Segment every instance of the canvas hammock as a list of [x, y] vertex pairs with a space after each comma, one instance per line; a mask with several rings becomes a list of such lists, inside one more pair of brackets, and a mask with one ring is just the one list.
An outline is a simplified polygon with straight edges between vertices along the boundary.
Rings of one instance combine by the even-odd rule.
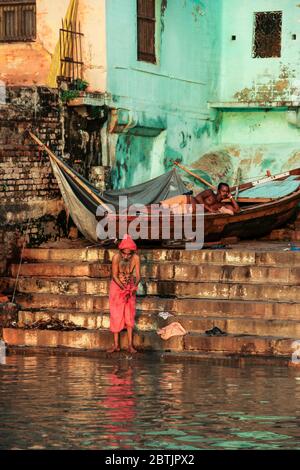
[[[99, 199], [106, 205], [112, 205], [118, 212], [119, 196], [127, 196], [128, 206], [136, 204], [142, 204], [146, 205], [153, 204], [177, 195], [183, 194], [187, 190], [176, 169], [174, 169], [162, 175], [144, 183], [124, 189], [107, 191], [101, 193], [94, 188], [87, 180], [76, 172], [63, 162], [64, 167], [69, 169], [69, 173], [51, 157], [50, 158], [54, 174], [56, 178], [65, 204], [69, 211], [74, 222], [79, 230], [88, 240], [97, 241], [96, 231], [97, 221], [95, 217], [99, 203]], [[71, 173], [77, 177], [77, 182], [71, 175]], [[85, 185], [78, 184], [78, 179]], [[89, 193], [85, 188], [89, 188]]]

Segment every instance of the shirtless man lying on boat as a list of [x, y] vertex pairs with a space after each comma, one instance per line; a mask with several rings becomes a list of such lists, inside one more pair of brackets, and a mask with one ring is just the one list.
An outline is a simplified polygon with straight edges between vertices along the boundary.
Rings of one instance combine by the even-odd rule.
[[[229, 184], [221, 182], [218, 186], [216, 195], [211, 189], [205, 190], [194, 197], [185, 195], [176, 196], [160, 202], [163, 207], [172, 207], [172, 210], [177, 213], [184, 213], [184, 206], [191, 203], [194, 207], [197, 204], [203, 204], [204, 208], [204, 212], [228, 214], [233, 215], [241, 211], [239, 207], [230, 192]], [[229, 199], [231, 202], [222, 202]]]
[[[204, 211], [207, 212], [214, 213], [218, 212], [220, 213], [233, 215], [236, 213], [240, 212], [239, 206], [231, 194], [230, 191], [229, 184], [221, 182], [218, 186], [216, 194], [210, 189], [204, 191], [198, 194], [195, 198], [196, 202], [204, 205]], [[229, 199], [231, 202], [222, 202]]]

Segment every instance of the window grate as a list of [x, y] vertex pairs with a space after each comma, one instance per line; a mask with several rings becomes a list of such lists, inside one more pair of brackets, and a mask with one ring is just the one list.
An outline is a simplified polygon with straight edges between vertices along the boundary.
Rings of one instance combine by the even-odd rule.
[[83, 75], [83, 66], [84, 64], [82, 60], [82, 44], [81, 40], [84, 34], [81, 32], [80, 21], [77, 26], [76, 21], [66, 20], [62, 20], [62, 27], [60, 30], [60, 78], [64, 80], [71, 81], [78, 79], [82, 79]]
[[262, 58], [281, 57], [281, 45], [282, 23], [282, 11], [273, 11], [271, 12], [259, 12], [255, 13], [255, 26], [254, 33], [253, 56], [255, 58]]

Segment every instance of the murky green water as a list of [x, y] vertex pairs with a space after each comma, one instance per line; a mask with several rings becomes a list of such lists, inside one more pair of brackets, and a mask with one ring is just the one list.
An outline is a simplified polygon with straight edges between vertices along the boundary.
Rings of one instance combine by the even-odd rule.
[[274, 365], [236, 367], [215, 365], [206, 362], [178, 363], [121, 359], [111, 361], [101, 358], [69, 357], [36, 357], [8, 356], [6, 365], [0, 365], [0, 449], [152, 449], [300, 449], [300, 370]]

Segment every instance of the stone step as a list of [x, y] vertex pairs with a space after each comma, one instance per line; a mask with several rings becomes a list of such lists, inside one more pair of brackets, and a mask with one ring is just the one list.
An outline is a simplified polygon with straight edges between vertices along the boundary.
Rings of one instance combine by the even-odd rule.
[[[88, 330], [66, 331], [42, 330], [35, 330], [15, 328], [3, 328], [3, 338], [8, 346], [49, 347], [48, 348], [64, 347], [86, 350], [94, 350], [105, 351], [111, 347], [113, 343], [113, 336], [109, 330]], [[162, 351], [166, 350], [171, 351], [183, 351], [183, 340], [182, 336], [173, 337], [166, 341], [162, 340], [156, 332], [138, 332], [134, 331], [133, 336], [133, 341], [136, 348], [142, 351]], [[120, 340], [121, 348], [127, 347], [127, 335], [125, 331], [121, 333]]]
[[[300, 321], [300, 303], [284, 302], [252, 301], [217, 299], [213, 300], [209, 299], [184, 299], [152, 297], [141, 297], [137, 296], [137, 308], [144, 312], [155, 311], [159, 312], [166, 311], [173, 312], [180, 315], [190, 315], [204, 317], [210, 316], [229, 317], [242, 317], [262, 319], [278, 319], [295, 320]], [[17, 303], [20, 304], [22, 309], [58, 309], [66, 311], [79, 311], [98, 314], [109, 309], [109, 302], [107, 296], [90, 295], [63, 295], [35, 293], [29, 294], [19, 294], [16, 298]]]
[[[59, 310], [46, 310], [38, 311], [20, 310], [18, 313], [18, 325], [21, 327], [32, 325], [35, 321], [43, 320], [58, 319], [62, 321], [72, 322], [77, 326], [83, 327], [89, 329], [109, 329], [110, 324], [109, 317], [109, 312], [105, 311], [98, 313], [79, 312], [81, 311], [72, 312]], [[136, 318], [136, 325], [139, 330], [157, 330], [157, 312], [145, 312], [137, 311]]]
[[[176, 352], [189, 351], [193, 351], [211, 356], [221, 357], [224, 356], [247, 356], [280, 357], [291, 358], [293, 350], [292, 344], [295, 339], [292, 338], [247, 336], [245, 335], [236, 336], [232, 335], [217, 337], [210, 337], [197, 333], [188, 334], [184, 336], [179, 336], [173, 337], [166, 341], [162, 340], [155, 332], [135, 332], [133, 341], [136, 348], [141, 351], [171, 351]], [[86, 350], [96, 350], [103, 351], [108, 349], [112, 343], [112, 334], [107, 330], [54, 331], [3, 328], [3, 340], [10, 346], [44, 347], [51, 348], [65, 347]], [[126, 331], [121, 336], [121, 347], [125, 347], [127, 342]]]
[[[179, 264], [172, 262], [157, 263], [153, 262], [141, 265], [141, 274], [144, 279], [186, 281], [193, 280], [210, 281], [257, 282], [257, 283], [266, 281], [277, 284], [282, 283], [287, 284], [300, 285], [300, 267], [248, 266], [226, 265], [193, 265], [185, 263]], [[31, 277], [35, 276], [59, 278], [77, 277], [108, 278], [111, 274], [111, 265], [106, 263], [93, 262], [89, 263], [30, 263], [21, 265], [20, 270], [18, 265], [12, 265], [10, 268], [10, 273], [12, 277], [16, 277], [18, 273], [23, 277]]]
[[264, 236], [264, 240], [277, 241], [292, 241], [297, 242], [295, 241], [300, 241], [300, 231], [299, 229], [295, 230], [284, 228], [283, 229], [279, 229], [273, 230], [270, 234], [265, 237]]
[[[178, 321], [185, 328], [187, 332], [197, 332], [202, 333], [216, 326], [228, 334], [244, 334], [262, 336], [278, 336], [290, 338], [291, 337], [300, 337], [300, 325], [299, 321], [287, 320], [271, 320], [250, 318], [210, 317], [201, 317], [185, 315], [174, 315], [171, 319], [165, 321], [159, 317], [157, 311], [153, 311], [145, 312], [137, 310], [135, 323], [136, 327], [139, 331], [156, 331], [157, 329], [167, 325], [169, 321]], [[18, 316], [18, 324], [21, 328], [40, 320], [49, 320], [53, 318], [74, 323], [75, 325], [89, 329], [109, 329], [110, 322], [108, 312], [96, 313], [78, 312], [49, 311], [19, 311]]]
[[[300, 252], [282, 251], [259, 251], [243, 249], [237, 250], [199, 250], [195, 251], [163, 249], [147, 250], [143, 249], [138, 251], [142, 261], [154, 261], [161, 262], [165, 261], [182, 262], [198, 264], [240, 265], [264, 265], [273, 266], [284, 265], [288, 267], [300, 267]], [[116, 250], [97, 248], [93, 247], [89, 248], [84, 247], [75, 249], [37, 248], [28, 248], [24, 250], [23, 259], [29, 261], [43, 262], [47, 261], [54, 262], [66, 261], [73, 262], [90, 262], [94, 261], [107, 262], [111, 261], [112, 257]]]
[[20, 268], [18, 264], [13, 264], [9, 267], [8, 274], [14, 278], [18, 275], [25, 277], [37, 276], [46, 277], [102, 277], [109, 277], [111, 274], [111, 264], [95, 262], [89, 263], [61, 263], [52, 263], [47, 262], [43, 263], [23, 263]]
[[[248, 283], [218, 282], [208, 282], [156, 281], [150, 280], [141, 282], [138, 289], [138, 295], [146, 296], [153, 296], [151, 295], [166, 297], [172, 296], [182, 298], [200, 298], [223, 299], [259, 300], [291, 301], [300, 302], [300, 287], [289, 285], [278, 285]], [[109, 288], [109, 280], [82, 278], [68, 278], [54, 279], [50, 278], [20, 277], [18, 283], [18, 291], [24, 293], [43, 293], [67, 295], [85, 294], [100, 295], [107, 295]], [[7, 281], [7, 289], [12, 290], [14, 285], [14, 279], [1, 278]], [[5, 293], [6, 289], [1, 290]]]
[[208, 354], [212, 356], [216, 354], [245, 356], [249, 356], [253, 355], [270, 357], [283, 356], [290, 359], [294, 350], [292, 346], [295, 338], [286, 338], [267, 336], [268, 337], [248, 336], [236, 336], [232, 335], [216, 337], [209, 337], [201, 334], [194, 334], [186, 335], [184, 338], [184, 349], [187, 351], [195, 351]]

